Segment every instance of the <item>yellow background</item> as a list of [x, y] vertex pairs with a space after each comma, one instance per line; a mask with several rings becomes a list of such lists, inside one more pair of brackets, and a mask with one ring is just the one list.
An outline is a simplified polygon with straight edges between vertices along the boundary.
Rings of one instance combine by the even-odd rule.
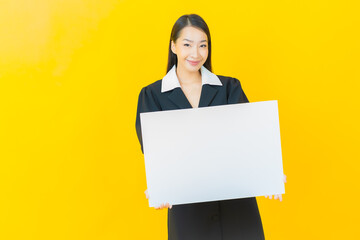
[[360, 10], [358, 1], [279, 1], [194, 1], [36, 0], [0, 0], [0, 239], [110, 239], [167, 239], [166, 210], [156, 210], [148, 207], [144, 194], [146, 187], [144, 161], [135, 131], [135, 118], [138, 95], [142, 87], [162, 78], [165, 74], [170, 31], [177, 18], [186, 13], [198, 13], [208, 23], [213, 41], [213, 61], [214, 73], [239, 78], [250, 101], [279, 100], [279, 109], [284, 171], [287, 176], [286, 191], [282, 202], [257, 197], [267, 239], [355, 239], [359, 234], [359, 139], [359, 101], [360, 61], [359, 14]]

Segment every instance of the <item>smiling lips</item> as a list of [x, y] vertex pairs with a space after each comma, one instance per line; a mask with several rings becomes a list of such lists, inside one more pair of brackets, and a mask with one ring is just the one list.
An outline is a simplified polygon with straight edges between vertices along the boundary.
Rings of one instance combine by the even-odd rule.
[[195, 66], [201, 62], [199, 61], [193, 61], [187, 60], [191, 65]]

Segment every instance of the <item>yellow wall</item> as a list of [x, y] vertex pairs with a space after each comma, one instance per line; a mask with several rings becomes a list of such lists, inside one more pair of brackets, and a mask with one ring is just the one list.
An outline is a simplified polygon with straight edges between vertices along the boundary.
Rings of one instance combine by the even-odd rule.
[[0, 0], [0, 239], [87, 239], [166, 239], [166, 210], [159, 211], [149, 208], [143, 192], [146, 188], [144, 161], [135, 132], [135, 119], [137, 100], [140, 88], [164, 77], [167, 60], [167, 49], [171, 28], [177, 18], [186, 13], [197, 13], [207, 21], [211, 31], [213, 43], [213, 67], [216, 74], [238, 77], [250, 101], [279, 100], [279, 107], [284, 170], [288, 180], [283, 202], [257, 197], [267, 239], [352, 239], [359, 234], [358, 219], [360, 212], [357, 195], [359, 180], [359, 86], [360, 76], [359, 1], [327, 1], [323, 0], [283, 1], [183, 1], [47, 0]]

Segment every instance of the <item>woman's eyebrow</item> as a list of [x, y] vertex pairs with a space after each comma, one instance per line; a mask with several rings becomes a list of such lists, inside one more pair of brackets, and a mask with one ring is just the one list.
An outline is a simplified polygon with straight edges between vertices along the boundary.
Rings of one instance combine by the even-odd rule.
[[[183, 41], [187, 41], [192, 42], [194, 41], [187, 39], [183, 39]], [[208, 40], [201, 40], [203, 41], [199, 41], [202, 42], [206, 42]]]

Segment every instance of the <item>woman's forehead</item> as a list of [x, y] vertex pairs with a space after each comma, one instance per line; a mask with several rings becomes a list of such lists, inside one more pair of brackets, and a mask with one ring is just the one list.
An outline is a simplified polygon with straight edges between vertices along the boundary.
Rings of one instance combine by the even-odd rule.
[[207, 37], [206, 33], [202, 31], [203, 30], [190, 26], [188, 26], [182, 29], [180, 34], [179, 39], [183, 41], [196, 42], [205, 42], [207, 41]]

